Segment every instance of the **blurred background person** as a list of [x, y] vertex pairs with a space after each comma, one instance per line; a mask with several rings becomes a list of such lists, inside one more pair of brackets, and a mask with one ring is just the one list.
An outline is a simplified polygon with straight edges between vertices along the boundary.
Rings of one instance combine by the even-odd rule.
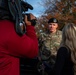
[[[72, 23], [68, 23], [70, 24], [66, 24], [62, 31], [62, 41], [59, 49], [57, 55], [55, 66], [53, 70], [53, 74], [52, 75], [76, 75], [76, 25]], [[51, 72], [50, 74], [51, 75]]]

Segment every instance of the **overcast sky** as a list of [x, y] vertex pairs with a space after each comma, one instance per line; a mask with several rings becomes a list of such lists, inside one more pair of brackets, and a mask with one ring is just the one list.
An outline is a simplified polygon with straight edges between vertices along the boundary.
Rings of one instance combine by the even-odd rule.
[[41, 15], [44, 9], [43, 6], [42, 7], [39, 3], [42, 1], [40, 0], [24, 0], [26, 1], [33, 6], [34, 9], [32, 10], [28, 9], [30, 10], [27, 11], [32, 13], [37, 17]]

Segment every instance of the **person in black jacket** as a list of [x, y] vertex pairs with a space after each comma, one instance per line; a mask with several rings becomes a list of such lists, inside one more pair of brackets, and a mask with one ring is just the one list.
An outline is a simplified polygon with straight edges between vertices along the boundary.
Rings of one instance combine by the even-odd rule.
[[50, 75], [76, 75], [75, 71], [76, 73], [76, 25], [72, 23], [68, 23], [67, 26], [66, 24], [62, 31], [62, 39], [59, 50], [58, 49], [56, 60], [55, 65], [52, 72], [51, 71]]

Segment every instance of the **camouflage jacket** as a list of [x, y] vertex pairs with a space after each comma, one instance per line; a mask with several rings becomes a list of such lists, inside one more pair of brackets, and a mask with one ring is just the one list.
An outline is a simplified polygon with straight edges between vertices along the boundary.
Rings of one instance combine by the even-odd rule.
[[[52, 60], [52, 58], [55, 58], [56, 57], [57, 51], [58, 50], [62, 38], [62, 32], [58, 30], [56, 33], [50, 33], [50, 34], [42, 34], [42, 35], [41, 34], [39, 39], [39, 50], [40, 50], [40, 54], [43, 59], [49, 58], [47, 57], [48, 56], [47, 51], [50, 51], [50, 56]], [[41, 52], [44, 52], [44, 55], [41, 54]], [[46, 51], [46, 50], [48, 50]]]

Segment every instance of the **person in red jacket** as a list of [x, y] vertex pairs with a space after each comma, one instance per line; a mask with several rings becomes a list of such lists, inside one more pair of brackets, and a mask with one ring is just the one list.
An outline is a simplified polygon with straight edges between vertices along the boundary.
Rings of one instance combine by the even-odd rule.
[[[0, 75], [20, 75], [20, 62], [19, 58], [22, 57], [34, 58], [35, 57], [38, 55], [38, 42], [34, 27], [31, 23], [31, 22], [27, 20], [27, 16], [25, 16], [24, 21], [26, 24], [26, 32], [23, 36], [19, 36], [16, 32], [14, 27], [14, 23], [12, 21], [8, 20], [0, 20]], [[30, 14], [31, 21], [33, 19], [35, 19], [35, 16], [32, 14]]]

